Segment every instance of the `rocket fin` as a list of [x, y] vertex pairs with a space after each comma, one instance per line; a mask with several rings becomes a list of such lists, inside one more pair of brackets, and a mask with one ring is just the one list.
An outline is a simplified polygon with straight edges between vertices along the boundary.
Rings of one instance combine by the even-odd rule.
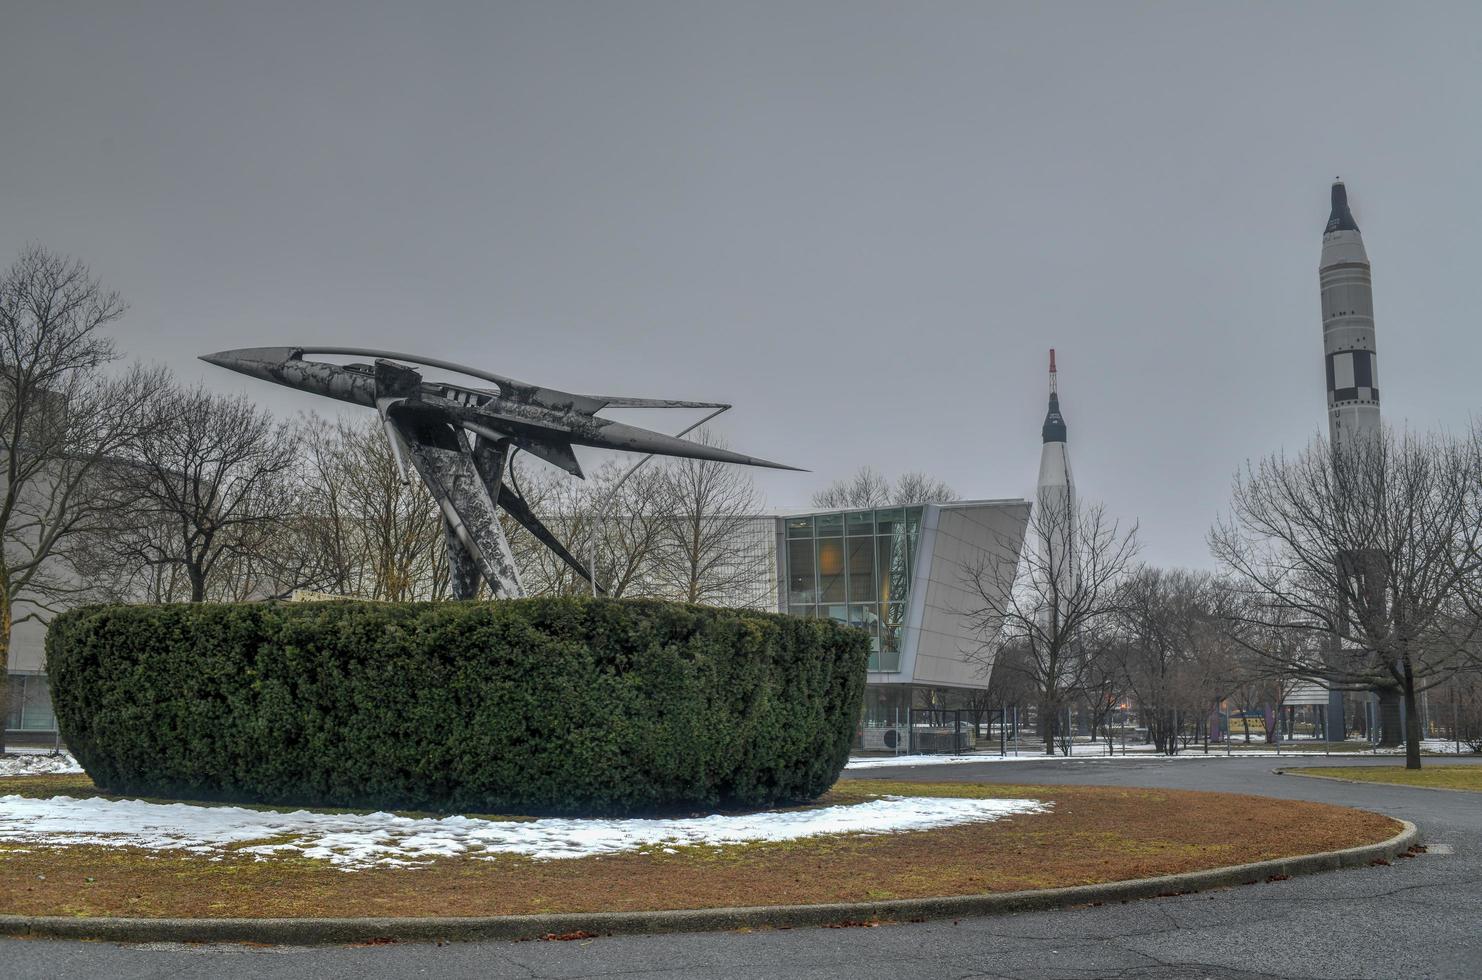
[[563, 443], [540, 441], [522, 437], [512, 437], [511, 442], [530, 453], [578, 478], [584, 478], [584, 474], [569, 442]]
[[486, 424], [464, 417], [461, 426], [492, 444], [512, 444], [579, 478], [584, 478], [584, 474], [569, 441], [565, 441], [565, 430], [555, 430], [560, 433], [549, 438], [537, 438], [523, 432], [501, 432]]

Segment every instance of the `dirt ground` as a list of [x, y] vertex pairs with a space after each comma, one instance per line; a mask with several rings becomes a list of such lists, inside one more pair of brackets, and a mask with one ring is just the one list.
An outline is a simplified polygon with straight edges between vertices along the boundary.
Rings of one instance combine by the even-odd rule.
[[[651, 853], [541, 861], [516, 856], [445, 858], [423, 867], [345, 871], [313, 858], [229, 855], [218, 860], [183, 852], [95, 846], [53, 848], [0, 844], [0, 913], [133, 916], [476, 916], [552, 912], [645, 910], [877, 900], [1036, 889], [1145, 877], [1342, 848], [1387, 839], [1401, 827], [1386, 816], [1321, 804], [1209, 793], [1093, 787], [912, 784], [852, 779], [835, 787], [820, 803], [851, 803], [889, 794], [1030, 798], [1051, 801], [1051, 811], [956, 827], [898, 834], [828, 836], [789, 842], [679, 848], [673, 854]], [[84, 776], [36, 776], [0, 780], [0, 794], [98, 796]]]

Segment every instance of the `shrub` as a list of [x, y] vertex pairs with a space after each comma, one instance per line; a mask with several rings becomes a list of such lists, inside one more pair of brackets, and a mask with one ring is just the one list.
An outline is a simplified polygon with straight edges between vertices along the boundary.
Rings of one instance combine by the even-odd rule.
[[823, 620], [647, 601], [542, 598], [493, 602], [238, 604], [84, 607], [56, 617], [47, 637], [47, 665], [59, 727], [70, 748], [98, 786], [111, 792], [181, 798], [465, 812], [617, 813], [683, 807], [746, 806], [813, 799], [833, 784], [846, 761], [862, 695], [868, 649], [865, 633]]

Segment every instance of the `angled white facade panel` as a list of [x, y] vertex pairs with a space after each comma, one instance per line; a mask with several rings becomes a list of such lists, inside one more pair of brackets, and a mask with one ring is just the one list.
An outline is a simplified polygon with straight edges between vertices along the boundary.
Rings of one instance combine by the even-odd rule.
[[[984, 612], [1001, 614], [1006, 596], [994, 593], [987, 604], [974, 581], [997, 584], [1008, 580], [1018, 559], [1029, 514], [1029, 503], [1021, 499], [932, 505], [925, 507], [901, 675], [895, 680], [933, 687], [984, 688], [988, 684], [992, 663], [992, 646], [976, 627]], [[973, 570], [996, 565], [994, 573], [975, 577]], [[871, 674], [871, 682], [887, 681], [888, 674]]]

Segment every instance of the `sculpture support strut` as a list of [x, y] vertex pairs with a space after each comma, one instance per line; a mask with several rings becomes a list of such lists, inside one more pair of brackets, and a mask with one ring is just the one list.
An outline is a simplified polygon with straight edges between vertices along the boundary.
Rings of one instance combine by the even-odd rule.
[[[405, 404], [387, 408], [386, 415], [412, 462], [442, 509], [449, 554], [450, 583], [454, 599], [475, 598], [480, 576], [487, 581], [496, 598], [517, 598], [524, 594], [509, 545], [499, 523], [496, 506], [508, 449], [492, 447], [480, 438], [477, 449], [470, 446], [466, 432]], [[475, 463], [480, 456], [486, 461], [482, 468]]]

